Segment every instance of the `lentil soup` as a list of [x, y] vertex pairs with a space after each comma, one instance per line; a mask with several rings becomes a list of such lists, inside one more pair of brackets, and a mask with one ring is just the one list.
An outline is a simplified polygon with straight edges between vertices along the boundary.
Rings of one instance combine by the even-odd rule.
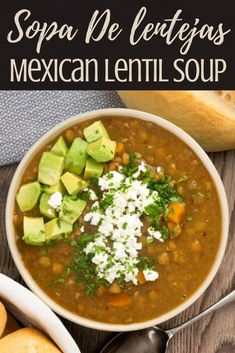
[[29, 164], [23, 176], [15, 205], [14, 218], [18, 247], [25, 265], [38, 285], [54, 300], [65, 308], [76, 314], [93, 320], [115, 324], [126, 324], [153, 319], [173, 309], [184, 302], [195, 292], [205, 279], [212, 266], [218, 250], [221, 238], [221, 210], [215, 186], [208, 172], [196, 155], [185, 143], [166, 130], [152, 123], [136, 119], [111, 117], [104, 119], [79, 123], [66, 131], [41, 150]]

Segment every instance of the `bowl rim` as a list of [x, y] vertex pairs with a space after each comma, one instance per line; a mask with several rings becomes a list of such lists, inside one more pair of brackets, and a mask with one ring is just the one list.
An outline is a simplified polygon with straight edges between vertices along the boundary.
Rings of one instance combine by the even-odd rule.
[[[61, 316], [77, 324], [90, 328], [97, 329], [97, 330], [121, 332], [138, 330], [160, 324], [174, 317], [184, 311], [198, 299], [205, 291], [211, 283], [215, 276], [219, 268], [223, 258], [227, 244], [229, 227], [229, 212], [227, 199], [224, 187], [219, 175], [215, 167], [205, 152], [193, 138], [180, 128], [170, 122], [155, 115], [137, 110], [122, 108], [104, 108], [79, 114], [63, 121], [51, 129], [36, 141], [23, 158], [17, 168], [14, 175], [9, 188], [7, 200], [5, 217], [7, 238], [8, 244], [14, 261], [19, 272], [29, 288], [53, 310]], [[40, 148], [67, 128], [71, 127], [77, 122], [82, 122], [87, 120], [110, 117], [111, 116], [122, 118], [126, 117], [136, 119], [134, 118], [151, 122], [167, 130], [171, 133], [176, 136], [192, 149], [210, 174], [216, 188], [220, 204], [222, 221], [221, 230], [221, 239], [218, 251], [212, 267], [206, 278], [201, 285], [184, 303], [156, 318], [142, 322], [127, 324], [113, 324], [96, 321], [74, 314], [57, 303], [52, 299], [37, 285], [24, 265], [16, 245], [14, 225], [12, 219], [16, 193], [18, 190], [22, 173], [35, 154]]]

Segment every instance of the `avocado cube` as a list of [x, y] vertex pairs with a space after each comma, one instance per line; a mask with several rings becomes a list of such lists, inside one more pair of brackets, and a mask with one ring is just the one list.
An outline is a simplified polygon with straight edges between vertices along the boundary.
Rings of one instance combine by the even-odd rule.
[[64, 168], [64, 157], [58, 156], [51, 152], [44, 152], [39, 163], [38, 180], [40, 182], [47, 185], [54, 185], [58, 183], [60, 179], [62, 172]]
[[62, 181], [65, 187], [70, 195], [75, 195], [79, 192], [87, 188], [88, 187], [88, 183], [78, 176], [73, 174], [69, 172], [66, 172], [61, 178]]
[[41, 187], [39, 183], [40, 182], [34, 181], [36, 182], [32, 182], [22, 185], [16, 197], [17, 202], [21, 211], [26, 212], [32, 210], [36, 205], [38, 201], [41, 191]]
[[46, 241], [48, 241], [52, 239], [59, 239], [63, 237], [67, 234], [72, 232], [73, 228], [72, 224], [65, 222], [62, 220], [58, 218], [54, 218], [54, 219], [46, 223], [45, 224]]
[[88, 146], [87, 142], [83, 140], [80, 138], [75, 138], [69, 150], [65, 160], [65, 169], [73, 173], [77, 174], [81, 174], [85, 166], [87, 159], [87, 146]]
[[43, 217], [35, 217], [37, 218], [32, 217], [28, 217], [24, 216], [23, 224], [23, 228], [24, 234], [22, 239], [23, 239], [26, 244], [33, 245], [43, 245], [45, 241], [45, 229]]
[[51, 194], [55, 194], [53, 193], [59, 192], [63, 195], [66, 191], [65, 187], [64, 186], [64, 185], [61, 180], [57, 183], [57, 184], [49, 186], [47, 185], [43, 185], [42, 187], [42, 191], [43, 191], [51, 195]]
[[87, 149], [87, 153], [94, 159], [98, 162], [105, 162], [109, 161], [113, 159], [115, 155], [116, 146], [116, 142], [108, 139], [105, 137], [103, 137], [98, 140], [89, 144]]
[[74, 197], [69, 196], [65, 196], [62, 203], [59, 216], [63, 221], [73, 224], [81, 215], [83, 212], [86, 206], [86, 201], [79, 199], [74, 199]]
[[58, 156], [66, 157], [68, 150], [68, 148], [65, 142], [63, 137], [61, 136], [60, 136], [54, 145], [51, 150], [51, 152], [57, 155]]
[[109, 136], [104, 126], [101, 121], [97, 121], [95, 122], [83, 130], [83, 133], [87, 141], [88, 142], [90, 143], [95, 141], [102, 137], [105, 137], [109, 139]]
[[104, 167], [102, 163], [100, 163], [96, 162], [93, 158], [89, 157], [87, 161], [84, 173], [84, 177], [85, 179], [89, 179], [93, 177], [97, 177], [97, 178], [101, 176], [103, 172]]
[[56, 216], [56, 210], [49, 205], [48, 202], [51, 196], [50, 194], [44, 192], [41, 196], [39, 206], [40, 213], [44, 216], [50, 219], [55, 218]]

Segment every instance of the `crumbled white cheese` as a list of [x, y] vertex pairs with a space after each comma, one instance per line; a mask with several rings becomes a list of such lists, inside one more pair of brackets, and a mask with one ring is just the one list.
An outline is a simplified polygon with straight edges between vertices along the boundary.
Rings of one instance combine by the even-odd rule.
[[146, 269], [148, 270], [144, 270], [143, 273], [146, 280], [147, 281], [155, 281], [159, 276], [158, 272], [150, 269]]
[[[95, 201], [92, 206], [91, 212], [85, 215], [84, 220], [92, 225], [97, 226], [97, 235], [94, 241], [89, 242], [84, 250], [86, 254], [92, 253], [95, 254], [91, 261], [96, 265], [96, 269], [98, 278], [107, 280], [110, 284], [121, 278], [126, 282], [132, 281], [136, 286], [138, 283], [137, 279], [139, 259], [138, 258], [139, 252], [142, 248], [142, 244], [139, 240], [142, 234], [142, 228], [143, 224], [140, 218], [144, 213], [146, 207], [158, 200], [158, 193], [149, 189], [146, 184], [134, 178], [126, 177], [122, 174], [116, 171], [112, 171], [99, 178], [98, 182], [101, 189], [104, 193], [101, 201]], [[157, 272], [151, 270], [146, 276], [152, 281], [154, 276], [156, 277]], [[105, 209], [100, 208], [101, 203], [107, 196], [110, 201], [105, 205]], [[146, 166], [142, 162], [138, 168], [139, 173], [146, 171]]]
[[146, 164], [142, 161], [138, 167], [138, 169], [133, 175], [134, 178], [138, 178], [139, 177], [141, 173], [145, 173], [147, 170]]
[[91, 189], [88, 190], [89, 198], [90, 200], [94, 201], [98, 199], [98, 198], [95, 192]]
[[81, 226], [80, 230], [83, 234], [85, 230], [84, 226]]
[[124, 177], [123, 175], [116, 171], [111, 171], [113, 172], [108, 173], [101, 178], [100, 177], [98, 182], [100, 187], [102, 191], [112, 189], [117, 189], [119, 188], [122, 181], [123, 181]]
[[162, 239], [162, 235], [158, 230], [157, 232], [154, 228], [150, 227], [148, 229], [148, 234], [152, 237], [162, 242], [165, 241]]
[[62, 199], [62, 194], [60, 192], [56, 192], [52, 194], [48, 202], [48, 203], [51, 207], [55, 209], [59, 209], [60, 205], [61, 207]]

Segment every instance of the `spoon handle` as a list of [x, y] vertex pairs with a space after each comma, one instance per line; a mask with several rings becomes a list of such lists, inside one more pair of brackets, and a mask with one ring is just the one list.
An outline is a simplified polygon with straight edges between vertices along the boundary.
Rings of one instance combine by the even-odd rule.
[[189, 326], [195, 322], [199, 320], [208, 314], [209, 314], [215, 311], [232, 302], [235, 301], [235, 290], [232, 291], [232, 292], [220, 300], [216, 303], [205, 310], [196, 316], [192, 318], [178, 326], [167, 331], [167, 332], [170, 338], [171, 337], [183, 329]]

